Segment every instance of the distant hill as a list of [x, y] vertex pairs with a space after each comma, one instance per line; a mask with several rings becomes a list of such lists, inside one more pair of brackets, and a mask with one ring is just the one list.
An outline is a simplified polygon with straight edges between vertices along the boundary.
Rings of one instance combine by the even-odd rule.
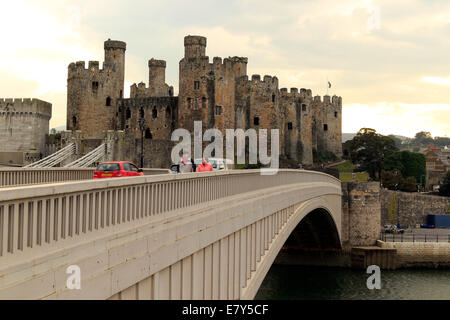
[[[343, 143], [349, 140], [353, 139], [354, 136], [356, 136], [356, 133], [342, 133], [342, 143]], [[395, 137], [399, 139], [403, 142], [413, 139], [405, 136], [398, 135], [394, 135]]]
[[52, 130], [56, 130], [56, 132], [60, 132], [66, 130], [66, 126], [64, 125], [62, 126], [60, 126], [50, 129], [50, 133], [49, 131], [50, 134]]
[[343, 143], [349, 140], [352, 140], [355, 135], [356, 137], [356, 133], [342, 133], [342, 143]]

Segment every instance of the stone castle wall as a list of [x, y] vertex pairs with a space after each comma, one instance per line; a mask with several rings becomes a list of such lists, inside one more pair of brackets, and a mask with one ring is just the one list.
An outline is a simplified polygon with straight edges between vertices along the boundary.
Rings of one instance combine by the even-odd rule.
[[450, 197], [446, 197], [427, 195], [416, 193], [411, 193], [382, 189], [380, 198], [381, 204], [381, 225], [393, 224], [397, 226], [398, 222], [402, 228], [411, 227], [426, 223], [426, 216], [429, 214], [445, 214], [450, 213]]
[[[146, 126], [150, 131], [153, 140], [170, 139], [168, 131], [174, 128], [183, 128], [193, 133], [194, 121], [201, 121], [204, 130], [217, 127], [225, 136], [225, 129], [268, 129], [269, 151], [271, 139], [270, 129], [278, 129], [280, 137], [280, 156], [307, 164], [313, 164], [313, 148], [320, 152], [334, 152], [339, 158], [342, 154], [341, 134], [342, 118], [342, 99], [338, 97], [312, 97], [311, 90], [291, 88], [291, 92], [278, 88], [278, 78], [266, 75], [261, 79], [260, 75], [247, 76], [247, 67], [248, 59], [244, 57], [214, 58], [211, 64], [206, 53], [206, 38], [199, 36], [188, 36], [184, 38], [185, 54], [179, 64], [179, 94], [175, 106], [164, 99], [142, 102], [142, 98], [172, 98], [174, 88], [165, 83], [165, 60], [149, 59], [149, 87], [142, 83], [130, 87], [130, 99], [122, 99], [125, 54], [126, 44], [122, 42], [109, 40], [105, 42], [105, 61], [103, 69], [99, 69], [98, 62], [90, 62], [87, 70], [83, 61], [69, 65], [67, 125], [68, 130], [82, 130], [85, 136], [98, 138], [106, 130], [124, 130], [136, 137], [139, 130], [137, 117], [142, 107], [146, 116]], [[147, 118], [147, 114], [153, 114], [154, 110], [158, 113], [157, 117]], [[167, 113], [163, 119], [158, 116]], [[167, 115], [168, 109], [172, 115]], [[125, 102], [128, 106], [123, 108]]]
[[380, 236], [381, 228], [381, 217], [380, 188], [378, 182], [342, 182], [342, 221], [341, 238], [344, 248], [355, 246], [367, 246], [374, 245]]
[[67, 130], [81, 130], [86, 136], [98, 138], [102, 137], [102, 132], [108, 130], [118, 130], [116, 119], [117, 115], [116, 104], [116, 100], [123, 97], [125, 64], [125, 57], [126, 43], [119, 41], [113, 41], [109, 40], [104, 42], [105, 58], [102, 69], [99, 69], [99, 61], [89, 61], [87, 70], [85, 67], [85, 62], [81, 61], [70, 64], [68, 70], [67, 95]]
[[28, 152], [31, 150], [37, 150], [38, 153], [45, 153], [45, 137], [49, 130], [49, 122], [52, 112], [52, 104], [38, 99], [0, 99], [0, 152]]

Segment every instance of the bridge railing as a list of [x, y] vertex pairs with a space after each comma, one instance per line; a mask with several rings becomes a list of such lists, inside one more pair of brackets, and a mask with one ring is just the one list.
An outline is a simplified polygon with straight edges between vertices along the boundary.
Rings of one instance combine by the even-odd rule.
[[[0, 188], [6, 187], [35, 184], [50, 183], [69, 181], [85, 180], [92, 179], [95, 168], [13, 168], [9, 167], [7, 168], [0, 168]], [[149, 175], [164, 174], [168, 173], [167, 169], [145, 168], [143, 170], [145, 175]]]
[[95, 168], [19, 168], [0, 168], [0, 188], [3, 187], [25, 185], [57, 182], [79, 180], [92, 179]]
[[259, 170], [235, 170], [198, 173], [192, 173], [173, 175], [169, 174], [128, 178], [105, 179], [0, 189], [0, 265], [17, 263], [17, 259], [23, 262], [37, 255], [73, 245], [79, 245], [81, 241], [90, 241], [102, 235], [166, 218], [181, 209], [240, 194], [285, 185], [303, 183], [321, 183], [326, 182], [334, 188], [340, 186], [340, 181], [326, 174], [302, 170], [281, 170], [275, 175], [261, 175]]

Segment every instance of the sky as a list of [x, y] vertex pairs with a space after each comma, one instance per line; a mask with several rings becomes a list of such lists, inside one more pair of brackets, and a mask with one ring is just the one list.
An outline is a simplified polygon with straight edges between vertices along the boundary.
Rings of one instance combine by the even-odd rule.
[[102, 62], [104, 57], [103, 42], [109, 38], [127, 42], [125, 85], [125, 98], [129, 92], [129, 85], [143, 81], [148, 84], [147, 61], [151, 58], [167, 60], [166, 82], [174, 87], [177, 95], [178, 81], [178, 64], [184, 53], [183, 38], [187, 35], [201, 35], [207, 37], [207, 54], [212, 62], [213, 57], [248, 56], [248, 74], [272, 75], [278, 77], [280, 87], [310, 88], [314, 95], [327, 95], [327, 82], [332, 82], [328, 94], [343, 96], [343, 132], [356, 132], [363, 127], [370, 127], [383, 134], [395, 134], [413, 137], [418, 131], [429, 131], [434, 136], [450, 136], [450, 0], [327, 0], [267, 1], [263, 0], [217, 1], [176, 1], [54, 0], [0, 0], [0, 40], [0, 98], [38, 98], [54, 104], [50, 127], [65, 126], [67, 69], [70, 62], [96, 60]]

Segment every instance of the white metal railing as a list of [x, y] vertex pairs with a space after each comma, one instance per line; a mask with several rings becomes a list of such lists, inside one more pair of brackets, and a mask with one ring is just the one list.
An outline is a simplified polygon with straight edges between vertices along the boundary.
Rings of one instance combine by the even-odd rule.
[[0, 168], [0, 188], [5, 187], [9, 187], [23, 185], [37, 184], [79, 180], [92, 179], [95, 168]]
[[23, 167], [26, 168], [40, 168], [53, 167], [58, 164], [60, 163], [69, 157], [74, 154], [76, 146], [73, 142], [65, 147], [54, 153], [40, 160], [30, 164], [29, 164]]
[[85, 168], [90, 166], [105, 156], [106, 152], [106, 145], [107, 144], [103, 143], [95, 149], [88, 153], [82, 157], [64, 166], [65, 167], [74, 167]]
[[234, 170], [172, 175], [167, 174], [127, 178], [103, 179], [0, 189], [0, 261], [11, 263], [15, 258], [26, 259], [68, 245], [88, 240], [106, 232], [117, 232], [119, 226], [140, 224], [165, 217], [169, 212], [232, 196], [263, 189], [301, 183], [318, 184], [325, 193], [340, 193], [340, 181], [332, 176], [317, 172], [302, 170], [281, 170], [275, 175], [261, 175], [259, 170]]

